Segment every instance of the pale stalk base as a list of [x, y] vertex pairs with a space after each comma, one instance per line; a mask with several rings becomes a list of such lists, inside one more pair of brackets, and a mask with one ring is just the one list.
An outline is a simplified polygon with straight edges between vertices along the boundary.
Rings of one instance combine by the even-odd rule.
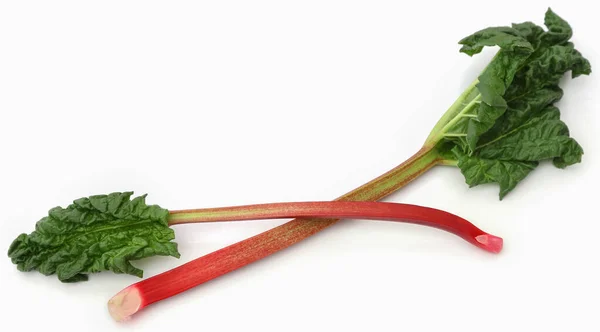
[[139, 292], [137, 288], [133, 287], [128, 287], [121, 291], [108, 301], [108, 309], [110, 314], [115, 321], [120, 322], [128, 319], [139, 310], [141, 309], [142, 304], [142, 300]]

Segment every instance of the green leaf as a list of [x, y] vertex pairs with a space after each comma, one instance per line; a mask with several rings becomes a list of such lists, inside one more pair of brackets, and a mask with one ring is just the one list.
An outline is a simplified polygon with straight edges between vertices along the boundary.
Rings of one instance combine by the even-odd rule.
[[526, 52], [532, 51], [531, 44], [526, 40], [523, 37], [519, 31], [510, 27], [488, 27], [460, 40], [459, 44], [463, 45], [459, 51], [471, 56], [481, 52], [485, 46], [497, 46], [508, 51], [518, 51], [521, 49]]
[[514, 100], [518, 97], [545, 87], [557, 85], [566, 72], [573, 70], [572, 76], [576, 77], [582, 74], [588, 74], [592, 71], [589, 63], [574, 47], [572, 43], [564, 45], [554, 45], [546, 47], [535, 55], [516, 75], [514, 84], [510, 87], [506, 97], [510, 100]]
[[480, 158], [501, 160], [506, 161], [516, 160], [521, 161], [538, 161], [546, 159], [556, 159], [555, 164], [559, 165], [563, 168], [567, 166], [580, 162], [583, 154], [583, 150], [575, 140], [569, 137], [569, 132], [566, 124], [559, 119], [560, 114], [557, 108], [553, 107], [549, 107], [541, 116], [532, 118], [522, 125], [513, 129], [506, 133], [501, 135], [480, 148], [478, 155]]
[[500, 50], [478, 78], [477, 88], [482, 97], [476, 117], [468, 119], [466, 142], [471, 153], [474, 151], [480, 135], [484, 133], [492, 127], [497, 119], [504, 114], [507, 104], [503, 96], [512, 82], [517, 71], [534, 50], [530, 42], [524, 37], [520, 31], [511, 27], [492, 27], [477, 32], [463, 39], [458, 43], [463, 45], [460, 51], [470, 55], [481, 52], [484, 46], [499, 46]]
[[175, 237], [174, 232], [168, 225], [168, 211], [156, 205], [146, 205], [144, 195], [131, 199], [132, 192], [116, 193], [105, 195], [98, 195], [76, 200], [66, 208], [56, 207], [49, 211], [49, 215], [37, 222], [35, 231], [30, 234], [21, 234], [12, 242], [7, 254], [20, 271], [29, 271], [36, 270], [45, 275], [55, 274], [63, 282], [74, 282], [87, 280], [87, 274], [106, 270], [142, 277], [143, 271], [133, 266], [131, 261], [158, 255], [180, 257], [176, 243], [171, 242]]
[[513, 23], [512, 28], [518, 31], [523, 38], [527, 39], [530, 44], [536, 49], [538, 48], [541, 42], [541, 36], [545, 33], [544, 29], [535, 24], [531, 22], [524, 22], [522, 23]]
[[571, 27], [568, 22], [563, 19], [555, 13], [549, 8], [548, 8], [546, 12], [544, 20], [544, 25], [549, 29], [542, 37], [545, 42], [551, 44], [560, 44], [567, 41], [571, 38], [573, 33]]
[[537, 167], [538, 162], [506, 161], [490, 159], [486, 159], [461, 153], [455, 149], [457, 156], [458, 166], [461, 170], [467, 184], [471, 187], [483, 184], [492, 183], [498, 183], [500, 187], [499, 197], [502, 199], [522, 180], [532, 171]]
[[563, 91], [557, 86], [553, 86], [525, 93], [523, 95], [509, 101], [507, 109], [504, 115], [496, 121], [494, 125], [490, 130], [480, 137], [479, 145], [483, 145], [496, 138], [507, 133], [513, 129], [518, 127], [525, 123], [530, 118], [537, 116], [545, 110], [549, 110], [548, 106], [561, 99], [563, 95]]
[[[583, 149], [569, 133], [567, 125], [560, 120], [560, 112], [555, 105], [564, 95], [558, 83], [570, 70], [572, 78], [591, 74], [591, 65], [569, 40], [574, 35], [570, 25], [549, 8], [544, 19], [545, 29], [531, 22], [514, 23], [509, 27], [494, 27], [481, 30], [459, 42], [464, 45], [460, 51], [472, 56], [487, 46], [498, 45], [500, 49], [494, 58], [478, 78], [477, 89], [481, 103], [475, 110], [465, 107], [470, 100], [463, 100], [443, 118], [448, 125], [442, 127], [443, 141], [435, 141], [436, 147], [443, 150], [445, 159], [455, 158], [469, 186], [494, 182], [500, 184], [500, 198], [504, 197], [542, 161], [551, 160], [556, 167], [563, 168], [581, 162]], [[471, 90], [467, 90], [472, 102], [476, 98]], [[454, 157], [449, 157], [448, 151], [452, 151]], [[429, 135], [436, 138], [440, 135]]]

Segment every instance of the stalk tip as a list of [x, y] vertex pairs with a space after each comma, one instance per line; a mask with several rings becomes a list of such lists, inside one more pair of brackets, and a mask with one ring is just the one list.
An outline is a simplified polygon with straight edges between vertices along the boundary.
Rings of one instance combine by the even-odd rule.
[[124, 289], [118, 293], [108, 301], [108, 310], [113, 319], [118, 322], [124, 321], [130, 318], [130, 316], [134, 314], [141, 309], [142, 305], [142, 301], [139, 290], [135, 287], [131, 286]]
[[493, 253], [498, 253], [502, 250], [503, 246], [503, 239], [500, 237], [495, 236], [490, 234], [484, 234], [475, 237], [476, 241], [480, 244], [482, 248]]

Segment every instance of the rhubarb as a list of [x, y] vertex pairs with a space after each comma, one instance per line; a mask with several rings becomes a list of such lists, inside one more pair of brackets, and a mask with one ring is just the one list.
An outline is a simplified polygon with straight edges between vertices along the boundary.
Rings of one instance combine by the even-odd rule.
[[[337, 199], [343, 201], [376, 201], [401, 188], [437, 164], [459, 167], [469, 187], [496, 182], [500, 189], [500, 201], [542, 162], [550, 160], [559, 169], [581, 162], [583, 149], [570, 135], [567, 125], [560, 120], [560, 113], [555, 104], [562, 98], [563, 92], [559, 85], [561, 78], [570, 70], [572, 78], [591, 74], [591, 65], [569, 40], [573, 33], [570, 25], [548, 8], [544, 21], [547, 31], [531, 22], [516, 23], [510, 26], [486, 28], [460, 40], [461, 52], [471, 56], [481, 52], [484, 47], [498, 46], [499, 50], [483, 71], [456, 100], [435, 125], [419, 151], [405, 162], [377, 178]], [[177, 284], [167, 291], [159, 287], [154, 295], [143, 283], [131, 286], [118, 294], [112, 301], [113, 312], [117, 308], [117, 315], [128, 314], [138, 310], [150, 301], [180, 291], [178, 281], [187, 270], [193, 268], [196, 279], [182, 284], [199, 284], [261, 259], [288, 247], [336, 223], [339, 219], [296, 219], [263, 233], [207, 255], [157, 277], [164, 282]], [[121, 298], [135, 298], [139, 307], [134, 310], [118, 309]]]
[[[410, 222], [446, 230], [487, 251], [497, 254], [503, 247], [503, 239], [484, 232], [466, 220], [444, 211], [408, 204], [372, 202], [302, 202], [263, 204], [209, 209], [172, 211], [170, 217], [170, 225], [200, 222], [227, 221], [280, 218], [293, 215], [298, 216], [373, 219]], [[285, 238], [280, 238], [275, 243], [263, 233], [249, 239], [201, 257], [176, 268], [139, 282], [121, 291], [108, 302], [108, 310], [115, 321], [122, 321], [151, 304], [178, 294], [228, 272], [243, 266], [265, 255], [281, 249], [282, 245], [299, 241], [292, 233], [287, 233]], [[317, 219], [310, 223], [328, 222], [327, 220]]]
[[[403, 187], [436, 165], [447, 165], [459, 168], [469, 187], [492, 183], [498, 184], [501, 201], [509, 193], [542, 162], [550, 161], [560, 170], [582, 161], [583, 149], [571, 135], [567, 126], [560, 118], [560, 112], [556, 105], [564, 94], [558, 83], [569, 71], [572, 78], [591, 74], [591, 66], [570, 40], [573, 34], [571, 26], [548, 8], [544, 21], [545, 29], [529, 21], [506, 26], [485, 28], [459, 41], [462, 53], [472, 56], [481, 52], [484, 47], [498, 47], [498, 51], [489, 63], [441, 117], [427, 137], [421, 149], [405, 162], [364, 185], [340, 197], [336, 201], [377, 201]], [[56, 274], [62, 282], [87, 281], [87, 274], [104, 270], [141, 276], [143, 272], [132, 265], [131, 261], [155, 255], [180, 257], [168, 219], [180, 223], [185, 221], [184, 214], [193, 212], [172, 213], [158, 206], [145, 204], [144, 196], [130, 200], [131, 193], [116, 193], [79, 199], [66, 208], [51, 209], [49, 215], [38, 222], [33, 233], [19, 235], [9, 248], [9, 255], [20, 271], [36, 270], [44, 274]], [[263, 233], [200, 258], [181, 267], [184, 271], [193, 265], [195, 278], [177, 283], [171, 289], [155, 290], [163, 293], [151, 296], [152, 289], [135, 295], [135, 291], [122, 293], [112, 301], [120, 315], [138, 309], [152, 299], [165, 298], [206, 280], [217, 277], [275, 253], [336, 223], [340, 217], [360, 217], [354, 214], [343, 213], [330, 218], [322, 218], [296, 219]], [[499, 243], [492, 237], [483, 236], [475, 244], [495, 246]], [[169, 271], [159, 277], [169, 282], [179, 278], [180, 274]]]
[[348, 201], [334, 201], [332, 202], [295, 202], [260, 204], [190, 210], [170, 211], [169, 225], [175, 225], [193, 223], [253, 220], [262, 219], [276, 219], [300, 217], [317, 218], [360, 219], [406, 222], [428, 226], [441, 229], [450, 232], [483, 249], [497, 254], [502, 248], [502, 239], [484, 232], [465, 219], [445, 211], [417, 205], [396, 203]]
[[441, 210], [409, 204], [370, 202], [300, 202], [276, 203], [189, 210], [169, 211], [156, 205], [146, 206], [144, 195], [131, 199], [132, 192], [98, 195], [78, 199], [66, 208], [57, 207], [50, 210], [49, 215], [38, 222], [33, 233], [20, 235], [9, 248], [9, 255], [20, 271], [36, 270], [46, 275], [57, 274], [58, 279], [64, 282], [73, 282], [87, 280], [88, 274], [105, 270], [143, 277], [143, 271], [133, 266], [132, 261], [156, 255], [180, 256], [174, 238], [174, 231], [169, 226], [193, 223], [303, 217], [354, 218], [411, 222], [446, 230], [485, 250], [496, 253], [502, 248], [502, 239], [486, 233], [460, 217]]

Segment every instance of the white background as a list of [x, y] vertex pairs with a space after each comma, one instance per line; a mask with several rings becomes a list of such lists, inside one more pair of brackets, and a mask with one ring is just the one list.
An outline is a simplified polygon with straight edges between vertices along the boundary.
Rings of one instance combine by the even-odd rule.
[[[410, 7], [398, 1], [53, 1], [4, 1], [0, 7], [0, 247], [4, 251], [19, 233], [32, 231], [35, 223], [51, 208], [88, 195], [128, 190], [149, 194], [148, 201], [172, 210], [256, 203], [333, 199], [395, 166], [416, 151], [438, 118], [490, 59], [495, 49], [471, 58], [458, 52], [457, 40], [481, 28], [531, 20], [541, 25], [548, 5], [572, 24], [577, 48], [591, 61], [594, 70], [600, 68], [597, 9], [592, 1], [410, 2]], [[105, 301], [138, 278], [107, 273], [92, 275], [89, 282], [68, 285], [36, 273], [19, 273], [7, 257], [0, 259], [2, 330], [11, 327], [29, 331], [135, 330], [270, 331], [506, 331], [527, 330], [598, 331], [598, 191], [600, 159], [599, 72], [563, 83], [565, 95], [559, 106], [572, 134], [585, 149], [584, 162], [562, 171], [544, 163], [501, 202], [495, 184], [469, 189], [459, 171], [451, 167], [437, 167], [386, 200], [446, 209], [505, 239], [505, 249], [499, 256], [486, 253], [446, 232], [413, 225], [348, 219], [283, 252], [150, 307], [123, 325], [111, 321]], [[137, 262], [149, 277], [286, 221], [256, 221], [233, 224], [192, 225], [175, 228], [182, 259], [158, 258]]]

